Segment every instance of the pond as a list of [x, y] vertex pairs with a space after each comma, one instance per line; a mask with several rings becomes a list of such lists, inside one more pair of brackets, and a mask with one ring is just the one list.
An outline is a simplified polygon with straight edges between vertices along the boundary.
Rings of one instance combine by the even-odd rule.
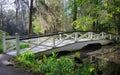
[[92, 45], [87, 45], [87, 46], [80, 50], [74, 51], [64, 51], [57, 53], [53, 53], [52, 51], [52, 55], [46, 55], [39, 57], [35, 57], [33, 53], [28, 52], [20, 56], [16, 57], [15, 61], [18, 62], [17, 66], [25, 68], [25, 70], [29, 70], [31, 72], [41, 74], [39, 73], [43, 73], [40, 75], [45, 75], [49, 74], [54, 75], [119, 75], [120, 73], [120, 50], [119, 45], [112, 45], [102, 46], [99, 44], [90, 44]]
[[[120, 49], [119, 45], [112, 45], [102, 46], [98, 44], [94, 44], [96, 45], [89, 45], [84, 48], [81, 50], [79, 50], [75, 52], [70, 52], [66, 51], [60, 52], [58, 54], [59, 57], [64, 56], [69, 58], [74, 59], [74, 60], [76, 63], [80, 63], [80, 64], [84, 62], [87, 62], [91, 64], [94, 64], [95, 66], [96, 71], [98, 71], [98, 74], [96, 75], [120, 75]], [[103, 69], [100, 69], [101, 68]]]

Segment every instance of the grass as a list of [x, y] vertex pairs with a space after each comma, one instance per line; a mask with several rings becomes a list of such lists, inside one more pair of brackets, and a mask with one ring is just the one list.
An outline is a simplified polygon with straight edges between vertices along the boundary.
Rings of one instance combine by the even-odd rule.
[[[20, 44], [20, 49], [29, 48], [31, 46], [29, 44], [21, 43]], [[15, 46], [15, 44], [12, 45]], [[16, 48], [13, 49], [16, 50]]]
[[28, 44], [21, 43], [20, 45], [20, 49], [29, 48], [31, 46]]

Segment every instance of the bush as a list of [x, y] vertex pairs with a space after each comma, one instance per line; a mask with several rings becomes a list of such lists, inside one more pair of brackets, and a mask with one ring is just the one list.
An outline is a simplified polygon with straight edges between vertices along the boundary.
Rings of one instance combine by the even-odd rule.
[[31, 71], [33, 71], [31, 70], [36, 68], [36, 64], [37, 66], [39, 61], [36, 59], [35, 60], [35, 55], [29, 51], [27, 51], [27, 52], [19, 56], [15, 57], [14, 61], [15, 61], [18, 66], [23, 68], [28, 69]]
[[42, 59], [40, 60], [36, 59], [34, 54], [29, 51], [27, 52], [26, 53], [16, 57], [15, 60], [17, 63], [17, 65], [22, 66], [22, 67], [28, 69], [26, 70], [30, 70], [35, 73], [42, 73], [46, 75], [92, 75], [90, 74], [94, 73], [94, 75], [95, 75], [95, 72], [92, 71], [96, 70], [94, 69], [94, 65], [91, 65], [87, 63], [79, 64], [78, 63], [76, 68], [75, 64], [76, 65], [72, 59], [65, 57], [61, 57], [58, 59], [57, 60], [57, 55], [54, 53], [52, 53], [52, 56], [48, 57], [44, 55]]

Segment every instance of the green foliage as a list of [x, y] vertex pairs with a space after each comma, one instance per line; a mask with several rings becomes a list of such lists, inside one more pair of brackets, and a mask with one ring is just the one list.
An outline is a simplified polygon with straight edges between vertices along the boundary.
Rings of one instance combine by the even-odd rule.
[[31, 71], [35, 69], [36, 69], [37, 66], [35, 65], [39, 65], [38, 62], [39, 62], [36, 58], [35, 60], [35, 55], [29, 51], [27, 51], [27, 52], [19, 56], [15, 57], [14, 61], [15, 61], [18, 66], [29, 70]]
[[[69, 16], [74, 16], [73, 12], [74, 13], [76, 10], [77, 12], [77, 20], [71, 23], [76, 26], [72, 26], [76, 28], [74, 29], [81, 30], [93, 30], [91, 27], [93, 24], [94, 26], [92, 27], [96, 28], [94, 30], [99, 31], [101, 31], [106, 30], [104, 31], [115, 33], [115, 32], [117, 28], [119, 28], [119, 22], [120, 22], [119, 20], [120, 8], [119, 9], [120, 5], [120, 1], [114, 0], [69, 0], [67, 5], [66, 12], [69, 12], [67, 13], [71, 15]], [[118, 29], [118, 31], [119, 33], [119, 30], [120, 29]]]
[[120, 40], [119, 38], [116, 42], [116, 44], [120, 44]]
[[3, 31], [0, 30], [0, 42], [2, 42], [2, 35]]
[[88, 16], [84, 16], [80, 18], [73, 22], [73, 25], [75, 25], [75, 28], [78, 30], [83, 30], [84, 31], [88, 30], [92, 30], [92, 25], [95, 20], [96, 19], [91, 18], [93, 17]]
[[40, 22], [39, 18], [36, 17], [34, 21], [32, 22], [34, 26], [33, 31], [34, 33], [38, 34], [43, 33], [44, 29], [42, 27], [39, 22]]
[[21, 45], [20, 43], [20, 49], [29, 48], [30, 46], [31, 45], [22, 43]]
[[22, 67], [32, 71], [33, 72], [38, 73], [42, 73], [46, 75], [90, 75], [94, 73], [94, 75], [95, 75], [96, 72], [94, 72], [95, 69], [93, 63], [92, 65], [87, 63], [80, 64], [76, 64], [72, 59], [65, 57], [63, 57], [57, 58], [57, 54], [53, 53], [52, 52], [52, 56], [48, 57], [44, 55], [42, 59], [40, 60], [36, 59], [34, 54], [29, 51], [27, 52], [26, 53], [16, 57], [15, 60], [17, 62], [17, 66], [18, 65]]
[[[49, 57], [47, 58], [45, 55], [43, 58], [43, 62], [41, 62], [41, 67], [40, 67], [42, 72], [46, 73], [46, 75], [57, 75], [55, 74], [59, 75], [73, 75], [74, 66], [73, 68], [73, 66], [74, 64], [72, 60], [68, 58], [62, 57], [58, 59], [56, 58], [56, 54], [55, 56]], [[71, 73], [72, 73], [73, 74], [71, 74]]]
[[[28, 44], [24, 43], [20, 43], [20, 49], [29, 48], [31, 46]], [[15, 44], [14, 42], [13, 46], [17, 45]], [[13, 49], [16, 50], [16, 48]]]

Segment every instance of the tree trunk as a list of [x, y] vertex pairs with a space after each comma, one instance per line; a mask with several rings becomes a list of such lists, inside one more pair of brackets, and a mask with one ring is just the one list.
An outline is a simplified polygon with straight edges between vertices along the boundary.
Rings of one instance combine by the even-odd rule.
[[118, 30], [117, 28], [118, 32], [118, 35], [120, 35], [120, 13], [119, 15], [117, 15], [118, 20], [117, 23], [118, 21], [117, 26]]
[[31, 0], [30, 4], [30, 8], [29, 19], [29, 30], [28, 35], [32, 35], [32, 19], [33, 7], [33, 0]]
[[[73, 20], [74, 22], [77, 18], [77, 9], [76, 0], [74, 0], [74, 11], [73, 16]], [[73, 30], [77, 30], [75, 28], [75, 25], [73, 25]]]
[[1, 21], [0, 25], [1, 24], [0, 28], [2, 28], [3, 27], [2, 22], [3, 17], [1, 16], [3, 16], [2, 9], [2, 4], [1, 7], [1, 15], [0, 13], [1, 17], [0, 23]]

